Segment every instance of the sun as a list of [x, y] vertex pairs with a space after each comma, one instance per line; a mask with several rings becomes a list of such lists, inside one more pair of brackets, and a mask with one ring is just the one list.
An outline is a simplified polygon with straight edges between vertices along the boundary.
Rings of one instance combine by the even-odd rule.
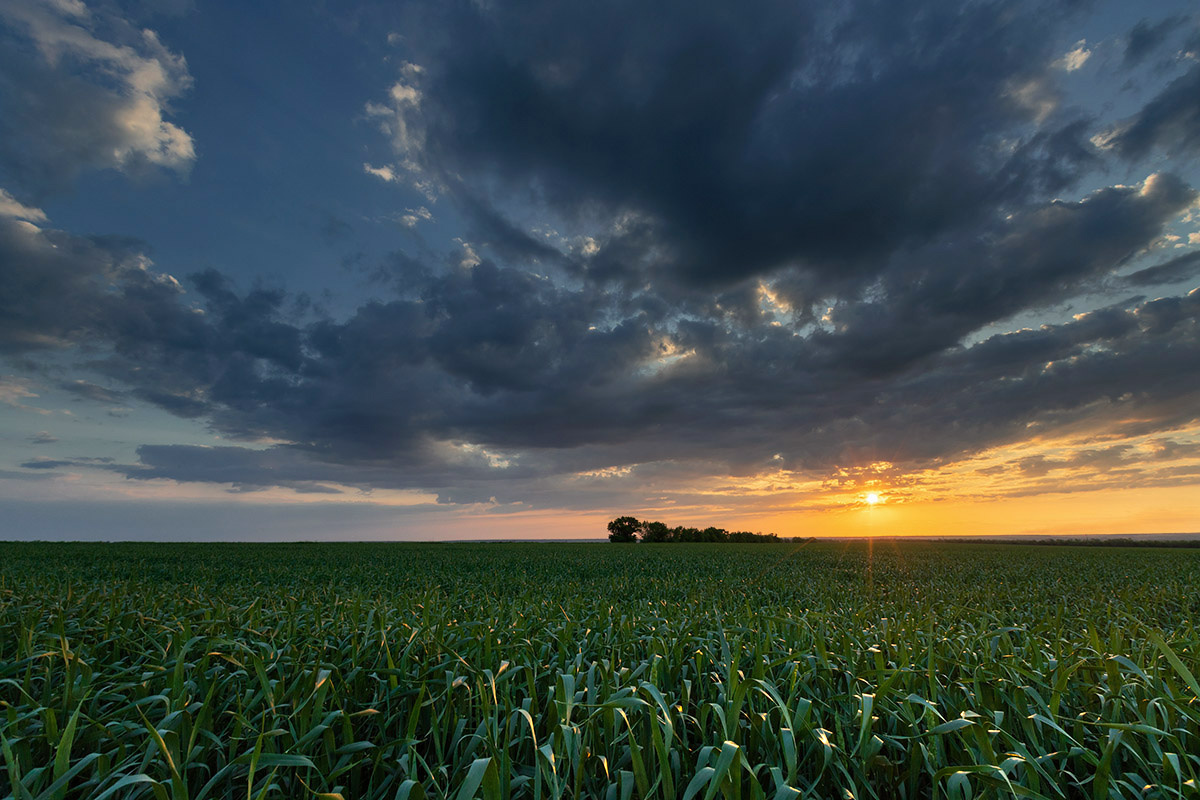
[[868, 492], [865, 498], [865, 502], [870, 506], [874, 506], [881, 502], [881, 496], [876, 492]]

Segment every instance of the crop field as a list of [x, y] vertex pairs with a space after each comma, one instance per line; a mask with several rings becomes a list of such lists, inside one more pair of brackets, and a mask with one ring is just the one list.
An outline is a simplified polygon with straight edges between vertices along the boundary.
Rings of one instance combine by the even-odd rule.
[[795, 545], [428, 544], [0, 544], [0, 797], [27, 798], [624, 798], [1195, 798], [1200, 774], [1200, 551], [878, 542]]

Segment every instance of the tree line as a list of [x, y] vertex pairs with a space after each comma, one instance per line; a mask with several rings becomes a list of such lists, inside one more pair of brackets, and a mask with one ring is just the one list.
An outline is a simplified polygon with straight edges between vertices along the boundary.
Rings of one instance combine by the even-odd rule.
[[609, 541], [617, 543], [704, 543], [768, 543], [781, 541], [775, 533], [762, 534], [745, 531], [729, 531], [723, 528], [711, 527], [703, 529], [683, 526], [669, 527], [664, 523], [657, 521], [641, 521], [631, 516], [621, 516], [608, 523]]

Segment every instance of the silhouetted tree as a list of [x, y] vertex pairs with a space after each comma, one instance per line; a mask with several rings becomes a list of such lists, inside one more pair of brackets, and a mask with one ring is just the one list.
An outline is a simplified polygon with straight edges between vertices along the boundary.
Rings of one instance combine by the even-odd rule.
[[643, 543], [661, 543], [669, 541], [669, 536], [670, 532], [666, 524], [658, 521], [645, 521], [641, 523], [641, 536], [640, 541]]
[[615, 519], [608, 523], [607, 528], [609, 532], [609, 541], [619, 543], [634, 543], [637, 539], [636, 535], [641, 526], [640, 521], [634, 517], [630, 516], [623, 516]]

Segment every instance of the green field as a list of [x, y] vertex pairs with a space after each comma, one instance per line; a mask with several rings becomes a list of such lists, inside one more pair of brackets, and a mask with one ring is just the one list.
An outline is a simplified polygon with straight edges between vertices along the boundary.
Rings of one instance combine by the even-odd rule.
[[0, 729], [3, 752], [0, 798], [436, 797], [630, 798], [1196, 797], [1200, 763], [1200, 633], [1200, 553], [1194, 550], [878, 543], [792, 545], [0, 544]]

